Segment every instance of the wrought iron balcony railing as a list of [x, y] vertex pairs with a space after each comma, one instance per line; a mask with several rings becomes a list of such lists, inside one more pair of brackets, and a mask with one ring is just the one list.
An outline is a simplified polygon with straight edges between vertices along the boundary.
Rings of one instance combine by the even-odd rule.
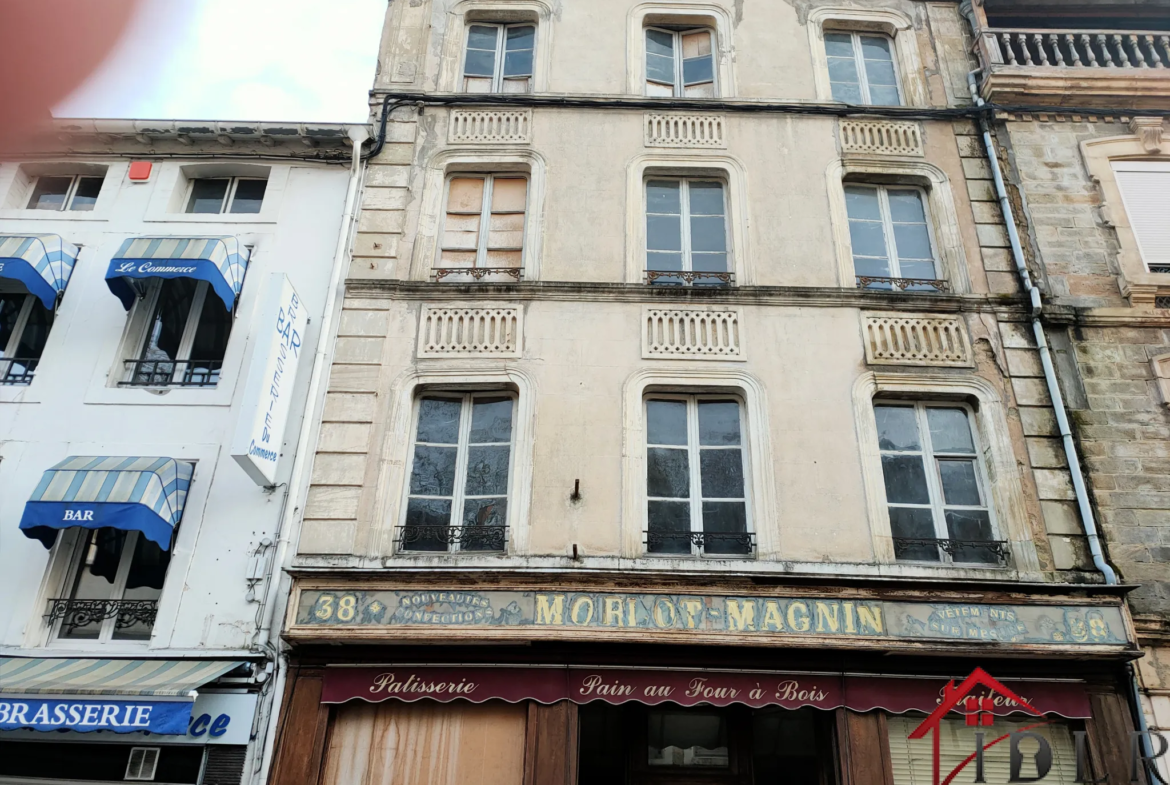
[[223, 361], [197, 360], [176, 361], [170, 360], [127, 360], [123, 361], [128, 371], [128, 379], [119, 382], [119, 386], [178, 387], [214, 387], [218, 383], [223, 365]]
[[645, 270], [646, 283], [653, 285], [666, 286], [725, 286], [734, 284], [734, 273], [730, 272], [675, 271]]
[[401, 551], [414, 552], [447, 552], [457, 545], [459, 551], [490, 552], [506, 552], [508, 527], [483, 525], [472, 526], [412, 525], [399, 526], [398, 544]]
[[681, 532], [648, 530], [645, 532], [647, 552], [653, 555], [743, 556], [752, 556], [755, 552], [755, 535], [751, 532]]
[[1006, 541], [942, 539], [928, 538], [905, 538], [893, 537], [895, 556], [898, 560], [913, 561], [940, 561], [940, 551], [949, 556], [953, 563], [1006, 565], [1010, 557], [1010, 551]]
[[507, 277], [519, 282], [522, 277], [523, 268], [515, 267], [462, 267], [458, 268], [433, 268], [434, 281], [438, 282], [450, 277], [469, 276], [476, 281], [480, 281], [489, 276], [493, 278], [500, 276]]
[[158, 602], [154, 600], [96, 600], [52, 599], [46, 618], [50, 625], [61, 622], [63, 631], [76, 629], [103, 622], [109, 619], [116, 619], [115, 628], [120, 630], [139, 625], [153, 626], [157, 615]]
[[25, 358], [13, 357], [11, 358], [0, 358], [0, 385], [26, 385], [31, 383], [36, 368], [39, 362], [39, 358]]
[[951, 292], [949, 281], [938, 279], [908, 278], [900, 278], [873, 276], [856, 276], [856, 283], [858, 288], [870, 290], [893, 290], [927, 292]]
[[981, 50], [990, 65], [1092, 69], [1118, 68], [1127, 69], [1170, 69], [1170, 32], [1152, 31], [1009, 29], [992, 28], [983, 31]]

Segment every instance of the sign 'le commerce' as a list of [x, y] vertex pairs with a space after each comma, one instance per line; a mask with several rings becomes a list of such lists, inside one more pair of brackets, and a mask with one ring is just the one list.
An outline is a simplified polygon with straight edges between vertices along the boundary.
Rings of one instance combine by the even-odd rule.
[[357, 628], [526, 628], [642, 630], [769, 636], [828, 636], [885, 639], [933, 639], [1089, 646], [1125, 646], [1126, 630], [1120, 610], [1114, 606], [1026, 606], [973, 603], [919, 602], [803, 597], [762, 597], [557, 591], [388, 590], [358, 591], [313, 589], [301, 592], [294, 625], [301, 629], [328, 627]]

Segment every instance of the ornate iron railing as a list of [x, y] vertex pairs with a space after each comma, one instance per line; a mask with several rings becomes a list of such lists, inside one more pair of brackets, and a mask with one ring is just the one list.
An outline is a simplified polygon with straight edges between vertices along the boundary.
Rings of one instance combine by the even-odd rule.
[[431, 551], [446, 552], [450, 550], [452, 545], [458, 545], [460, 551], [493, 552], [505, 552], [507, 543], [507, 526], [486, 526], [403, 525], [399, 527], [398, 545], [402, 551]]
[[980, 48], [987, 65], [1002, 65], [1031, 67], [1161, 69], [1170, 68], [1170, 32], [1159, 31], [1006, 29], [992, 28], [983, 31]]
[[944, 539], [928, 538], [903, 538], [893, 537], [895, 556], [898, 560], [919, 560], [938, 561], [939, 551], [945, 553], [956, 563], [994, 564], [1006, 565], [1010, 557], [1010, 550], [1006, 541]]
[[881, 277], [877, 276], [856, 276], [857, 288], [873, 290], [890, 290], [895, 289], [908, 291], [950, 292], [951, 288], [949, 281], [938, 279], [905, 278]]
[[467, 275], [478, 281], [490, 275], [501, 275], [509, 277], [519, 282], [522, 276], [522, 268], [514, 267], [472, 267], [468, 268], [433, 268], [434, 280], [438, 282], [450, 276], [461, 275]]
[[1170, 309], [1170, 296], [1156, 296], [1154, 303], [1155, 308], [1160, 309]]
[[26, 385], [31, 383], [36, 368], [39, 362], [39, 358], [25, 358], [13, 357], [11, 358], [0, 358], [0, 385]]
[[61, 622], [63, 632], [95, 624], [99, 624], [109, 619], [116, 619], [115, 628], [120, 630], [139, 625], [153, 626], [157, 615], [158, 603], [154, 600], [94, 600], [52, 599], [46, 618], [50, 625]]
[[165, 360], [125, 360], [124, 364], [128, 370], [129, 379], [119, 382], [119, 386], [184, 387], [214, 387], [218, 383], [223, 365], [222, 361], [187, 360], [183, 361]]
[[755, 535], [751, 532], [681, 532], [649, 530], [645, 531], [647, 552], [651, 554], [672, 554], [710, 556], [750, 556], [755, 554]]
[[670, 285], [677, 286], [688, 285], [711, 286], [730, 285], [734, 283], [734, 273], [728, 272], [675, 271], [645, 270], [646, 283], [653, 285]]
[[1170, 273], [1170, 265], [1149, 265], [1149, 272], [1154, 273], [1163, 274]]

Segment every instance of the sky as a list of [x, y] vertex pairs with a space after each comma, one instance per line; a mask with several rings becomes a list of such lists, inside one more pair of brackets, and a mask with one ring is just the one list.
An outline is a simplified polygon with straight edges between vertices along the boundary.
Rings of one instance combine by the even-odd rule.
[[367, 93], [373, 82], [379, 39], [388, 0], [143, 0], [141, 11], [110, 58], [75, 93], [53, 110], [57, 117], [342, 122], [361, 122], [367, 119]]

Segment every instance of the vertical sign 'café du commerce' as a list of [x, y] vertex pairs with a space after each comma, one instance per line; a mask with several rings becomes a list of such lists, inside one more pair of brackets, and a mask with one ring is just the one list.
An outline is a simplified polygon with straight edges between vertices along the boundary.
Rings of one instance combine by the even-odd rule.
[[232, 456], [258, 485], [269, 486], [276, 485], [276, 472], [291, 403], [291, 397], [299, 362], [299, 355], [307, 325], [307, 312], [297, 293], [285, 275], [273, 272], [266, 283], [260, 326], [245, 389], [244, 402], [232, 447]]

